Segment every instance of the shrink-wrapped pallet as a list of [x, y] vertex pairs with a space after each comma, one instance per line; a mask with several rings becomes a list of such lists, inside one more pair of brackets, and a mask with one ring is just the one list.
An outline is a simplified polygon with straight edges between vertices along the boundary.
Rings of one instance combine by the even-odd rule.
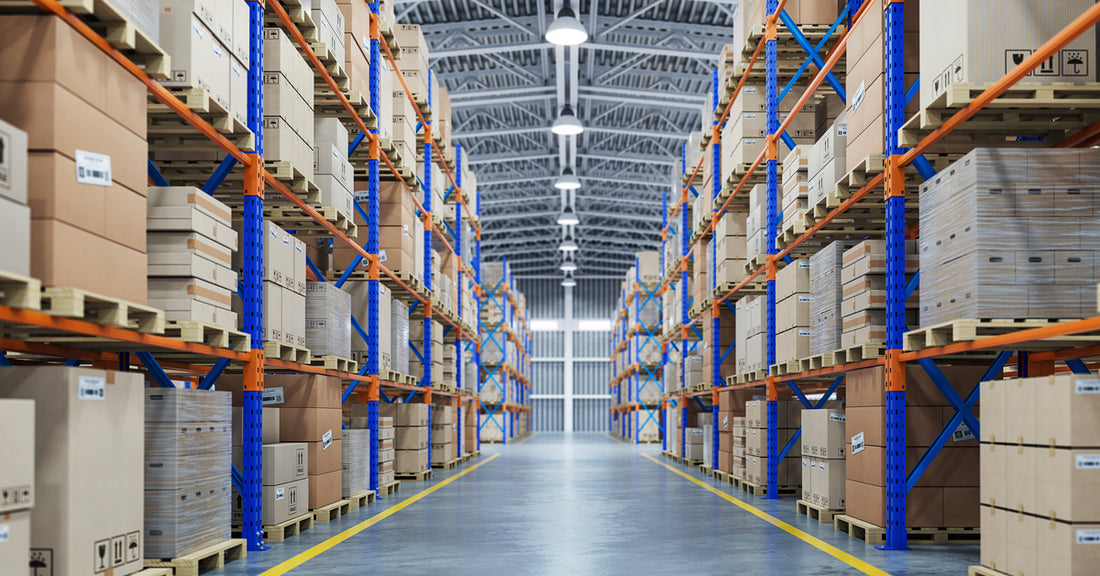
[[351, 295], [329, 282], [307, 282], [305, 306], [306, 330], [306, 347], [310, 349], [314, 356], [335, 356], [343, 358], [351, 358]]

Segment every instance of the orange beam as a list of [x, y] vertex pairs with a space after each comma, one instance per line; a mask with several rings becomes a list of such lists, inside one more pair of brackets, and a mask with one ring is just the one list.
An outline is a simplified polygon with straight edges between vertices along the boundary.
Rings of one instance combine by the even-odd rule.
[[1100, 315], [1089, 318], [1066, 322], [1043, 327], [1022, 330], [1012, 333], [963, 342], [912, 352], [906, 352], [901, 355], [901, 361], [906, 362], [952, 354], [956, 354], [999, 347], [1004, 347], [1061, 336], [1066, 336], [1100, 330]]

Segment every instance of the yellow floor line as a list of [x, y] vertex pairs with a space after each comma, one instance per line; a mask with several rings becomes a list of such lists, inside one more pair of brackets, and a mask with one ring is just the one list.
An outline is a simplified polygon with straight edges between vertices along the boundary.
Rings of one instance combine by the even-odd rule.
[[880, 576], [890, 576], [890, 574], [858, 558], [766, 513], [755, 507], [745, 503], [729, 494], [662, 462], [648, 454], [643, 454], [643, 456], [705, 489], [713, 493], [770, 524], [777, 527], [816, 548], [860, 571], [865, 574]]
[[462, 472], [450, 477], [431, 488], [423, 490], [406, 500], [348, 529], [297, 555], [262, 573], [261, 576], [280, 576], [286, 573], [325, 552], [337, 545], [433, 493], [467, 474], [471, 473], [500, 456], [498, 453]]
[[519, 445], [524, 443], [531, 439], [536, 435], [539, 434], [536, 432], [532, 432], [531, 435], [518, 442], [513, 443], [512, 445]]
[[621, 444], [627, 444], [627, 442], [621, 440], [613, 435], [609, 433], [605, 433], [606, 436], [617, 442]]

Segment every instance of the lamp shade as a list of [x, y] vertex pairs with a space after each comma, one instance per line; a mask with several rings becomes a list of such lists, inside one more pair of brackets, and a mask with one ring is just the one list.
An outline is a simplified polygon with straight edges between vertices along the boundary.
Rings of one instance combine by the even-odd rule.
[[566, 4], [558, 12], [555, 19], [547, 29], [546, 40], [552, 44], [560, 46], [576, 46], [588, 40], [588, 33], [571, 8]]

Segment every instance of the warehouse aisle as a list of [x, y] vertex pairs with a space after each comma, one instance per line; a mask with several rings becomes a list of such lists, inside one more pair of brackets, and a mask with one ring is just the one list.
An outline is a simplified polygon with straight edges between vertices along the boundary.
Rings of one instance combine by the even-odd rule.
[[[907, 553], [884, 553], [793, 512], [793, 500], [764, 501], [737, 493], [738, 498], [792, 527], [807, 539], [802, 540], [669, 469], [658, 445], [626, 446], [606, 434], [537, 434], [520, 445], [499, 446], [483, 445], [483, 457], [456, 471], [439, 474], [430, 484], [406, 482], [394, 497], [328, 525], [321, 525], [266, 552], [254, 554], [210, 575], [301, 574], [351, 575], [372, 574], [466, 574], [627, 575], [692, 573], [757, 575], [803, 573], [834, 575], [862, 573], [837, 555], [858, 566], [862, 560], [865, 573], [877, 573], [872, 564], [894, 575], [964, 574], [968, 564], [978, 563], [978, 546], [921, 547]], [[733, 494], [732, 490], [681, 466], [671, 466], [706, 485]]]

